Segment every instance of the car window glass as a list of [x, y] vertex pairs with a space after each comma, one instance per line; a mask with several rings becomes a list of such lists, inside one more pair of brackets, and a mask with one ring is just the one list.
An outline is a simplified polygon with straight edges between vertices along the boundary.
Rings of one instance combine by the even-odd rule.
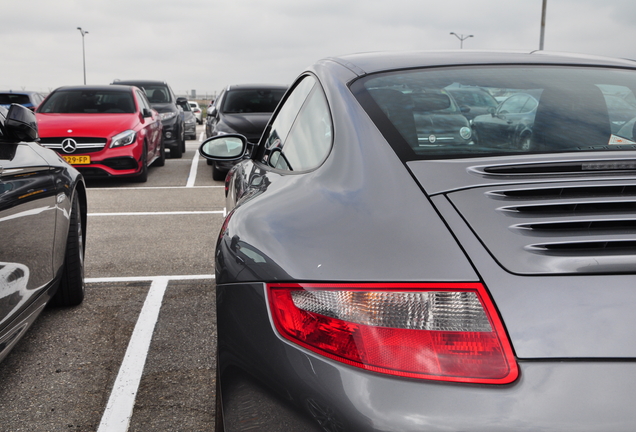
[[512, 96], [503, 102], [500, 108], [499, 112], [503, 114], [508, 113], [514, 114], [522, 112], [523, 107], [527, 100], [527, 96]]
[[228, 91], [223, 102], [222, 112], [227, 114], [240, 113], [269, 113], [273, 112], [285, 93], [284, 89], [237, 89]]
[[95, 90], [88, 89], [86, 90], [63, 90], [55, 92], [39, 107], [38, 112], [45, 113], [78, 113], [82, 114], [103, 113], [135, 113], [135, 107], [131, 91]]
[[278, 147], [282, 147], [282, 143], [286, 140], [290, 130], [297, 116], [309, 93], [317, 81], [311, 76], [305, 76], [295, 87], [282, 106], [271, 125], [267, 134], [264, 145], [266, 149], [270, 149]]
[[136, 90], [137, 97], [141, 106], [141, 109], [146, 109], [150, 110], [151, 108], [149, 103], [146, 98], [144, 93], [138, 90]]
[[[485, 155], [526, 152], [540, 153], [563, 152], [619, 151], [636, 147], [636, 72], [617, 68], [553, 66], [510, 66], [456, 67], [387, 72], [365, 76], [350, 85], [352, 91], [389, 143], [403, 159], [420, 159], [454, 157], [479, 157]], [[483, 93], [501, 103], [495, 114], [474, 106], [454, 112], [451, 108], [440, 109], [444, 104], [442, 94], [469, 90]]]
[[272, 149], [269, 165], [279, 169], [293, 171], [305, 171], [319, 166], [327, 155], [331, 147], [332, 139], [332, 122], [326, 98], [320, 86], [315, 86], [312, 90], [295, 121], [281, 148]]

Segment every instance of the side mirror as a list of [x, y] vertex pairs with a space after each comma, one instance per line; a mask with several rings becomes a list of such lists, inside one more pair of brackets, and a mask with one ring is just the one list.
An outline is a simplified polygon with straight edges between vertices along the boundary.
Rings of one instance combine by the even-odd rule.
[[145, 108], [142, 110], [142, 114], [144, 118], [152, 117], [152, 113], [149, 109]]
[[178, 97], [176, 101], [176, 103], [180, 105], [187, 104], [188, 102], [187, 98], [182, 97]]
[[488, 110], [488, 111], [491, 115], [492, 116], [494, 117], [496, 110], [497, 109], [493, 107], [489, 107]]
[[207, 113], [207, 117], [215, 117], [217, 113], [216, 107], [214, 105]]
[[9, 109], [6, 118], [5, 127], [8, 135], [17, 141], [35, 141], [39, 138], [37, 122], [35, 114], [30, 110], [22, 105], [12, 104]]
[[247, 149], [247, 140], [244, 136], [236, 134], [228, 134], [213, 137], [203, 142], [199, 149], [199, 153], [206, 159], [224, 161], [232, 161], [239, 160], [243, 158]]
[[463, 114], [468, 114], [471, 110], [472, 109], [468, 106], [464, 105], [460, 107], [460, 112]]

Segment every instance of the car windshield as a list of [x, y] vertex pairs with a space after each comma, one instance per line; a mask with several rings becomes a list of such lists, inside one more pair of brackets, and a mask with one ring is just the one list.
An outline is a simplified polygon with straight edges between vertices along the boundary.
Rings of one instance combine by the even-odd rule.
[[263, 89], [259, 90], [235, 90], [227, 92], [223, 105], [222, 112], [227, 114], [242, 113], [269, 113], [273, 112], [284, 94], [286, 90], [270, 89]]
[[78, 90], [59, 90], [50, 95], [39, 108], [37, 112], [44, 113], [78, 113], [82, 114], [103, 113], [135, 113], [135, 106], [132, 93], [124, 91], [100, 90], [80, 89]]
[[167, 87], [159, 85], [137, 85], [144, 90], [147, 96], [150, 103], [170, 103], [171, 101], [170, 93]]
[[[353, 83], [351, 89], [391, 145], [404, 159], [429, 159], [453, 157], [471, 157], [515, 153], [536, 153], [629, 150], [636, 150], [636, 107], [634, 103], [636, 88], [636, 71], [624, 69], [556, 66], [484, 66], [480, 67], [458, 67], [394, 72], [370, 75]], [[466, 123], [442, 121], [441, 114], [457, 117], [451, 108], [452, 98], [456, 100]], [[478, 103], [477, 96], [482, 96], [484, 100], [491, 100], [486, 108]], [[449, 136], [446, 141], [439, 138]]]

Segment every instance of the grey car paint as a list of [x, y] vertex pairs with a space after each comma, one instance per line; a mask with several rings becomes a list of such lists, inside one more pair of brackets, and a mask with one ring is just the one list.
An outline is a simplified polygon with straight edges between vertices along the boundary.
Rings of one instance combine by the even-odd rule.
[[[598, 172], [593, 175], [515, 174], [495, 175], [484, 168], [515, 164], [549, 165], [634, 157], [633, 152], [555, 155], [537, 155], [402, 163], [351, 93], [347, 84], [366, 73], [426, 65], [507, 63], [594, 64], [636, 69], [634, 62], [552, 56], [546, 54], [434, 53], [418, 54], [359, 55], [321, 61], [307, 71], [318, 78], [329, 102], [335, 131], [332, 152], [319, 168], [305, 173], [281, 173], [250, 159], [237, 164], [226, 180], [229, 216], [220, 235], [216, 251], [220, 413], [219, 424], [231, 431], [252, 427], [261, 430], [392, 431], [630, 431], [636, 423], [636, 413], [631, 406], [636, 394], [634, 269], [619, 256], [619, 275], [607, 260], [590, 274], [594, 259], [584, 256], [585, 265], [576, 265], [577, 256], [562, 256], [557, 269], [526, 245], [546, 238], [533, 239], [509, 226], [526, 221], [499, 214], [505, 203], [505, 191], [533, 188], [599, 187], [605, 185], [636, 186], [632, 172]], [[493, 297], [512, 342], [520, 371], [519, 379], [508, 385], [483, 385], [436, 382], [398, 378], [364, 371], [333, 361], [286, 341], [275, 331], [267, 304], [265, 283], [278, 281], [344, 282], [464, 281], [483, 282]], [[629, 229], [619, 237], [631, 240]], [[515, 200], [516, 205], [534, 203]]]

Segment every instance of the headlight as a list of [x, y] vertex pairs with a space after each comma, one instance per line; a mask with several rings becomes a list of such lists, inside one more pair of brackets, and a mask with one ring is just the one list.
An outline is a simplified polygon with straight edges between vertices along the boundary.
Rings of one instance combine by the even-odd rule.
[[472, 133], [470, 128], [468, 127], [462, 127], [459, 132], [461, 137], [465, 140], [467, 140], [471, 138]]
[[162, 112], [164, 113], [159, 113], [159, 116], [160, 120], [167, 120], [175, 117], [176, 116], [176, 112]]
[[186, 120], [186, 123], [194, 123], [196, 122], [196, 118], [190, 118]]
[[128, 130], [113, 137], [109, 148], [120, 147], [130, 145], [134, 143], [136, 139], [136, 132], [132, 130]]

